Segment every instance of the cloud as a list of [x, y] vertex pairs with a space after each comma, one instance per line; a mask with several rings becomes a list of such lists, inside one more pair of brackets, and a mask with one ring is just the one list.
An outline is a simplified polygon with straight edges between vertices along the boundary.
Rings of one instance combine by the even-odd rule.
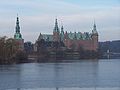
[[[20, 21], [21, 31], [26, 42], [27, 40], [30, 41], [30, 40], [34, 42], [37, 38], [40, 32], [43, 33], [52, 33], [54, 25], [54, 21], [57, 16], [59, 22], [59, 26], [64, 25], [64, 30], [71, 31], [91, 32], [93, 25], [94, 18], [95, 19], [97, 26], [98, 32], [100, 32], [100, 38], [101, 42], [103, 40], [120, 39], [120, 38], [118, 35], [118, 34], [120, 30], [120, 7], [112, 5], [113, 6], [107, 5], [109, 6], [100, 6], [100, 5], [92, 7], [86, 7], [80, 3], [73, 3], [63, 0], [35, 0], [37, 1], [29, 0], [11, 0], [11, 3], [9, 0], [5, 0], [0, 2], [0, 15], [1, 13], [0, 20], [0, 27], [1, 31], [0, 32], [0, 36], [3, 35], [12, 36], [14, 33], [15, 29], [16, 13], [19, 13]], [[116, 33], [114, 32], [115, 30], [116, 32]]]

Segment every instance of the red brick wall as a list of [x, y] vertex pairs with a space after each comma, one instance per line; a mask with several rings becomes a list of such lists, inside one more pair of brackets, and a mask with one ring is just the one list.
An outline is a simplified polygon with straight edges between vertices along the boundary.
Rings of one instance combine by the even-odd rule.
[[70, 49], [73, 49], [80, 50], [80, 48], [84, 49], [85, 50], [92, 50], [97, 51], [98, 45], [98, 40], [94, 39], [90, 40], [74, 40], [66, 39], [64, 42], [66, 47]]

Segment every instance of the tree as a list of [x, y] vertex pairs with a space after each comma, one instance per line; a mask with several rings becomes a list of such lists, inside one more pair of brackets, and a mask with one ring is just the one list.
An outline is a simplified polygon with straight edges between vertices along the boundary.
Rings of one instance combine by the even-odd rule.
[[18, 50], [18, 46], [16, 42], [13, 38], [8, 38], [6, 36], [2, 37], [0, 39], [0, 63], [6, 63], [13, 62], [9, 60], [13, 60], [14, 56], [15, 57]]

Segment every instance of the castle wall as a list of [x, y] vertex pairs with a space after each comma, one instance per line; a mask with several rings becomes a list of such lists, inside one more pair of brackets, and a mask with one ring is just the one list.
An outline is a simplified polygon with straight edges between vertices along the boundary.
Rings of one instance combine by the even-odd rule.
[[80, 49], [87, 50], [93, 51], [91, 50], [96, 51], [97, 50], [96, 46], [97, 48], [97, 43], [99, 42], [94, 42], [94, 40], [76, 40], [66, 39], [64, 42], [65, 46], [69, 49], [80, 50]]

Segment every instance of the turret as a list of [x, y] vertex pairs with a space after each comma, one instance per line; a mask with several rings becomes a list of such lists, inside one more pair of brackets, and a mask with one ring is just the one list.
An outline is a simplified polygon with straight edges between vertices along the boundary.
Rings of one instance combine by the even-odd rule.
[[95, 21], [94, 23], [92, 33], [93, 34], [98, 35], [98, 32], [97, 31]]
[[98, 49], [98, 33], [96, 28], [96, 24], [94, 23], [92, 32], [91, 36], [92, 36], [93, 43], [93, 47], [96, 52]]
[[60, 36], [62, 42], [64, 39], [64, 30], [63, 26], [61, 27], [61, 31]]
[[24, 49], [24, 39], [22, 39], [22, 36], [20, 32], [19, 19], [18, 14], [17, 17], [15, 30], [14, 38], [16, 41], [17, 44], [18, 42], [18, 46], [19, 50], [23, 51]]
[[61, 29], [61, 33], [64, 33], [64, 29], [62, 25]]
[[60, 40], [60, 33], [57, 20], [56, 18], [55, 22], [55, 26], [53, 30], [53, 41], [54, 41], [57, 42], [55, 41], [59, 42]]
[[55, 26], [53, 32], [54, 34], [55, 32], [59, 33], [59, 29], [57, 19], [55, 21]]

